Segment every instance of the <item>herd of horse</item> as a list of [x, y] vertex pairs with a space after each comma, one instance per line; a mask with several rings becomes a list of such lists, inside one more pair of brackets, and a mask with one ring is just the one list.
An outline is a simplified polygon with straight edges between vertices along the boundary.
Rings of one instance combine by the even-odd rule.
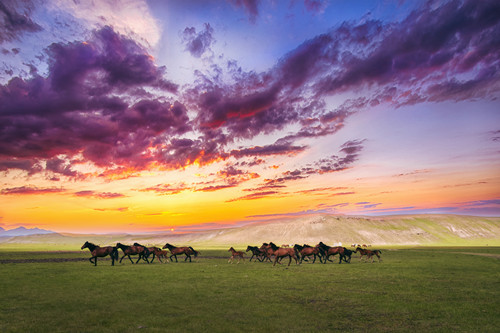
[[[334, 262], [329, 258], [338, 254], [339, 264], [343, 262], [350, 263], [352, 254], [355, 253], [360, 253], [360, 261], [364, 257], [365, 261], [369, 259], [373, 262], [376, 255], [380, 263], [382, 260], [380, 256], [382, 252], [379, 250], [370, 250], [357, 246], [355, 250], [353, 250], [340, 246], [329, 246], [321, 242], [314, 246], [305, 244], [303, 245], [296, 244], [292, 247], [279, 247], [271, 242], [269, 243], [263, 243], [260, 247], [248, 245], [246, 252], [250, 251], [252, 255], [249, 260], [255, 259], [261, 262], [266, 261], [272, 261], [272, 257], [274, 256], [274, 261], [273, 266], [280, 262], [284, 258], [289, 258], [288, 266], [290, 266], [292, 258], [297, 264], [301, 264], [304, 261], [308, 261], [312, 258], [312, 263], [315, 263], [316, 259], [319, 259], [321, 263]], [[234, 257], [234, 249], [232, 248], [228, 251], [232, 251]], [[239, 253], [244, 254], [241, 250]]]
[[[311, 260], [314, 264], [317, 258], [322, 263], [333, 262], [330, 258], [338, 254], [339, 264], [343, 262], [350, 264], [352, 253], [360, 253], [360, 261], [364, 258], [366, 262], [369, 258], [373, 264], [375, 255], [381, 263], [381, 250], [371, 250], [358, 246], [353, 250], [340, 246], [329, 246], [321, 242], [314, 246], [296, 244], [292, 247], [285, 246], [279, 247], [272, 242], [269, 243], [263, 243], [260, 247], [248, 245], [246, 252], [250, 251], [252, 255], [249, 260], [255, 259], [261, 262], [267, 261], [272, 262], [274, 267], [277, 263], [281, 264], [281, 260], [285, 258], [289, 258], [288, 267], [290, 265], [293, 258], [297, 264]], [[162, 258], [168, 262], [169, 259], [178, 262], [177, 255], [185, 255], [184, 261], [192, 261], [191, 256], [197, 257], [200, 253], [190, 246], [177, 247], [167, 243], [161, 248], [155, 247], [148, 247], [135, 242], [133, 245], [125, 245], [117, 242], [116, 246], [109, 246], [101, 247], [87, 241], [80, 249], [88, 248], [92, 256], [89, 261], [97, 267], [97, 258], [102, 257], [111, 256], [111, 266], [118, 260], [120, 264], [126, 256], [134, 264], [131, 255], [137, 255], [136, 265], [141, 259], [149, 263], [153, 262], [156, 259], [163, 264]], [[232, 247], [227, 251], [232, 253], [228, 261], [231, 264], [236, 258], [238, 263], [244, 259], [245, 252], [241, 251], [237, 251]], [[123, 254], [119, 260], [119, 248]]]
[[[164, 245], [162, 249], [155, 247], [148, 247], [135, 242], [133, 245], [125, 245], [121, 243], [117, 243], [116, 246], [109, 246], [101, 247], [87, 241], [81, 248], [82, 250], [88, 248], [92, 256], [89, 261], [96, 266], [98, 257], [105, 257], [109, 255], [111, 258], [113, 267], [115, 261], [118, 261], [119, 255], [118, 248], [122, 251], [123, 255], [119, 261], [120, 264], [126, 256], [134, 265], [131, 255], [138, 255], [138, 259], [134, 263], [138, 263], [141, 259], [149, 263], [153, 262], [155, 258], [162, 263], [161, 258], [172, 261], [174, 257], [176, 262], [178, 262], [177, 255], [185, 255], [185, 261], [189, 260], [191, 262], [191, 256], [197, 257], [200, 253], [190, 246], [184, 247], [176, 247], [168, 243]], [[171, 252], [168, 258], [168, 251], [163, 249], [167, 249]], [[148, 259], [152, 256], [151, 260]]]

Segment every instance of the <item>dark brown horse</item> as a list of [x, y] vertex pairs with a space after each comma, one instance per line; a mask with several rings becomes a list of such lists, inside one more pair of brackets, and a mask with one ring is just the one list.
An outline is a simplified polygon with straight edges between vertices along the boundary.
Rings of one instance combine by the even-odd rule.
[[[160, 263], [164, 263], [161, 261], [161, 257], [165, 257], [165, 259], [167, 254], [168, 254], [166, 251], [162, 251], [160, 248], [156, 247], [147, 247], [143, 245], [136, 242], [132, 245], [135, 246], [142, 247], [147, 249], [147, 257], [149, 261], [149, 256], [153, 255], [152, 256], [152, 258], [150, 262], [151, 263], [153, 262], [156, 257]], [[162, 252], [166, 252], [166, 253], [163, 254]], [[168, 259], [167, 257], [167, 261], [168, 263]]]
[[279, 248], [272, 242], [268, 243], [263, 243], [259, 249], [263, 252], [263, 261], [266, 260], [272, 262], [271, 258], [274, 254], [274, 252], [273, 248]]
[[360, 247], [358, 247], [357, 246], [356, 251], [360, 253], [360, 261], [361, 261], [363, 256], [366, 256], [365, 262], [367, 259], [371, 259], [372, 264], [374, 260], [373, 257], [373, 256], [377, 256], [379, 262], [383, 261], [382, 260], [380, 256], [382, 252], [379, 250], [372, 250], [364, 249]]
[[192, 259], [191, 261], [191, 255], [194, 255], [195, 259], [198, 256], [199, 252], [195, 250], [190, 246], [184, 247], [176, 247], [168, 243], [163, 246], [163, 249], [168, 248], [168, 249], [171, 253], [170, 259], [172, 262], [172, 257], [175, 257], [176, 262], [178, 262], [177, 257], [177, 255], [184, 254], [186, 255], [185, 261], [187, 261], [188, 257], [191, 263]]
[[149, 256], [149, 252], [146, 247], [142, 246], [133, 246], [135, 245], [130, 246], [119, 243], [117, 243], [116, 247], [121, 249], [124, 253], [121, 259], [120, 260], [120, 264], [126, 255], [132, 263], [134, 263], [131, 258], [130, 256], [133, 255], [137, 255], [139, 256], [136, 262], [137, 263], [142, 259], [146, 261], [149, 265], [149, 261], [147, 257]]
[[301, 264], [303, 260], [308, 257], [313, 256], [313, 262], [314, 264], [317, 257], [321, 260], [319, 261], [322, 262], [322, 258], [321, 257], [319, 248], [315, 247], [312, 247], [305, 244], [302, 246], [298, 244], [297, 244], [295, 245], [294, 246], [295, 252], [299, 254], [300, 256], [300, 262]]
[[351, 258], [352, 254], [357, 252], [357, 250], [351, 250], [344, 247], [344, 255], [343, 259], [346, 263], [350, 263], [351, 262]]
[[327, 245], [322, 242], [320, 242], [320, 243], [315, 246], [320, 249], [323, 255], [323, 263], [325, 263], [326, 265], [327, 260], [332, 261], [328, 258], [333, 255], [339, 254], [339, 263], [340, 265], [344, 257], [345, 248], [340, 246], [332, 247], [331, 247]]
[[236, 256], [238, 259], [237, 263], [241, 262], [240, 261], [240, 259], [244, 260], [244, 255], [246, 254], [242, 251], [236, 251], [232, 246], [228, 251], [232, 254], [229, 260], [228, 259], [228, 263], [231, 262], [231, 264]]
[[272, 241], [269, 245], [270, 245], [270, 249], [275, 257], [274, 261], [273, 266], [275, 266], [277, 262], [283, 258], [288, 257], [289, 257], [289, 261], [288, 266], [290, 266], [292, 258], [296, 261], [296, 264], [298, 264], [298, 260], [297, 255], [294, 249], [292, 248], [281, 248], [277, 247]]
[[255, 257], [261, 262], [262, 262], [265, 252], [257, 247], [258, 246], [252, 246], [248, 245], [246, 251], [246, 252], [251, 251], [252, 253], [252, 255], [250, 259], [248, 260], [250, 261]]
[[112, 262], [112, 266], [114, 266], [114, 261], [119, 259], [118, 258], [118, 251], [116, 247], [109, 246], [103, 247], [101, 247], [87, 241], [86, 241], [82, 247], [81, 248], [82, 250], [86, 248], [90, 250], [92, 257], [88, 259], [92, 263], [96, 266], [97, 266], [97, 258], [100, 257], [105, 257], [109, 255], [111, 258]]

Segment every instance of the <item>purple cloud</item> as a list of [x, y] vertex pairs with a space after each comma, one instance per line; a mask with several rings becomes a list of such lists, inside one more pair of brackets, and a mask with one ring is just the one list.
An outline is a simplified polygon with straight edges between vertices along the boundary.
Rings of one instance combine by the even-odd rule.
[[[21, 2], [14, 0], [8, 0], [0, 2], [0, 43], [13, 40], [20, 37], [23, 34], [27, 32], [35, 32], [43, 30], [41, 26], [31, 20], [29, 16], [33, 8], [31, 1], [25, 1]], [[22, 13], [17, 11], [22, 9]]]
[[80, 197], [86, 197], [104, 199], [109, 199], [125, 197], [125, 195], [119, 193], [105, 192], [98, 192], [90, 190], [87, 190], [83, 191], [79, 191], [74, 193], [75, 196]]
[[237, 7], [242, 7], [247, 13], [249, 17], [250, 22], [255, 23], [256, 19], [258, 16], [259, 12], [258, 8], [259, 6], [260, 0], [228, 0]]
[[47, 194], [62, 193], [66, 192], [66, 190], [62, 188], [51, 187], [49, 188], [40, 188], [35, 186], [27, 185], [29, 186], [25, 186], [10, 188], [6, 188], [1, 190], [0, 193], [2, 195], [34, 195]]
[[163, 153], [158, 147], [163, 147], [166, 138], [182, 134], [191, 129], [186, 107], [179, 102], [167, 102], [144, 93], [142, 88], [147, 86], [169, 93], [176, 92], [177, 86], [164, 79], [164, 68], [157, 67], [144, 49], [130, 39], [116, 33], [109, 26], [95, 32], [90, 41], [62, 44], [53, 44], [48, 48], [49, 64], [49, 73], [46, 79], [34, 72], [31, 79], [13, 78], [0, 89], [0, 169], [17, 167], [30, 172], [41, 171], [44, 160], [46, 171], [74, 178], [83, 176], [73, 170], [72, 163], [80, 163], [73, 158], [80, 153], [87, 160], [101, 167], [124, 166], [140, 168], [160, 159]]
[[211, 27], [209, 23], [205, 23], [203, 31], [197, 33], [195, 27], [189, 27], [184, 30], [181, 35], [182, 41], [185, 46], [186, 50], [189, 51], [192, 56], [199, 58], [206, 52], [210, 51], [210, 47], [214, 42], [213, 34], [214, 32], [213, 28]]
[[[166, 69], [157, 66], [146, 50], [132, 40], [106, 27], [96, 31], [86, 42], [54, 43], [47, 49], [48, 73], [44, 78], [32, 69], [30, 78], [15, 77], [0, 88], [0, 172], [16, 168], [31, 174], [44, 171], [60, 176], [75, 178], [89, 176], [76, 172], [75, 165], [84, 160], [104, 169], [102, 176], [138, 171], [154, 166], [173, 169], [193, 164], [202, 165], [231, 158], [246, 158], [291, 154], [303, 151], [308, 147], [295, 142], [301, 139], [332, 135], [344, 126], [347, 118], [359, 111], [382, 103], [396, 107], [415, 103], [495, 97], [500, 89], [499, 63], [500, 7], [497, 1], [479, 1], [467, 0], [462, 2], [432, 3], [414, 11], [396, 24], [370, 20], [359, 23], [347, 22], [307, 41], [283, 56], [270, 70], [260, 73], [242, 70], [235, 61], [230, 61], [224, 66], [213, 65], [210, 73], [195, 72], [196, 81], [181, 88], [165, 78]], [[338, 156], [331, 156], [300, 170], [294, 177], [345, 170], [359, 158], [362, 144], [354, 141], [341, 148]], [[213, 42], [213, 28], [207, 24], [202, 32], [186, 29], [184, 41], [188, 51], [199, 57], [209, 50]], [[259, 135], [273, 134], [286, 128], [298, 128], [295, 132], [269, 145], [228, 150], [229, 145]], [[348, 91], [358, 91], [363, 97], [352, 97], [334, 108], [329, 108], [324, 98]], [[256, 19], [258, 13], [258, 1], [234, 1], [235, 6], [242, 7]], [[292, 177], [293, 170], [266, 185], [281, 185], [279, 178]], [[310, 6], [320, 3], [312, 0]]]
[[227, 202], [231, 202], [245, 200], [253, 200], [260, 199], [266, 197], [273, 196], [277, 194], [279, 194], [279, 192], [275, 191], [264, 191], [260, 192], [257, 192], [247, 195], [233, 199], [227, 201]]

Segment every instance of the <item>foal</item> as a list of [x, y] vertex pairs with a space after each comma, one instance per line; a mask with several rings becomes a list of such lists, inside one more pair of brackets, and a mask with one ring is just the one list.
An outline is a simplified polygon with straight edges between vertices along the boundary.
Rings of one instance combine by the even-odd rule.
[[237, 257], [238, 257], [237, 265], [238, 263], [239, 265], [240, 259], [244, 260], [244, 255], [246, 254], [242, 251], [236, 251], [232, 246], [228, 251], [232, 253], [232, 254], [228, 262], [233, 263], [234, 258]]

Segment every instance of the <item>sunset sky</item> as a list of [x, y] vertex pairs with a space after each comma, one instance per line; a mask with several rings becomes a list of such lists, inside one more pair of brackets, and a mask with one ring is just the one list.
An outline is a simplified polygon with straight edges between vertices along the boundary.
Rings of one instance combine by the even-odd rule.
[[17, 226], [36, 227], [62, 232], [124, 232], [185, 231], [245, 224], [250, 222], [319, 214], [373, 215], [435, 213], [500, 216], [500, 1], [309, 0], [275, 1], [244, 0], [98, 1], [48, 0], [9, 0], [0, 2], [0, 226], [8, 230]]

